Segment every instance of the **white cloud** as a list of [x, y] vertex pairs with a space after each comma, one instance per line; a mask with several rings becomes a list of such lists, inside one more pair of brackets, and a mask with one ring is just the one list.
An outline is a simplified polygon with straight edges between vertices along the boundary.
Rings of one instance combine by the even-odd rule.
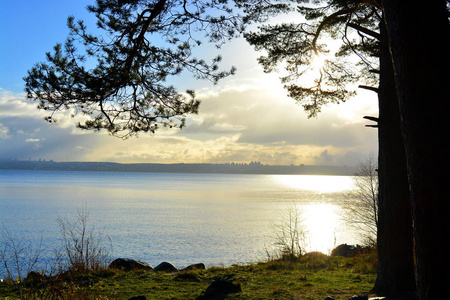
[[9, 128], [0, 123], [0, 139], [4, 139], [5, 140], [11, 138], [10, 133], [9, 135], [10, 131]]
[[[0, 117], [15, 117], [20, 116], [39, 117], [40, 113], [36, 110], [36, 105], [31, 103], [30, 101], [26, 101], [24, 94], [15, 94], [0, 88]], [[43, 119], [43, 114], [40, 115]]]
[[26, 142], [30, 142], [32, 143], [36, 142], [40, 142], [41, 140], [42, 139], [37, 139], [29, 138], [24, 141]]
[[[23, 117], [36, 119], [43, 122], [40, 123], [45, 125], [44, 118], [50, 114], [50, 112], [37, 109], [37, 104], [31, 100], [27, 99], [25, 94], [15, 94], [0, 88], [0, 118], [4, 118]], [[77, 116], [72, 119], [73, 110], [72, 109], [65, 111], [57, 112], [55, 116], [58, 126], [64, 128], [74, 128], [74, 125], [86, 119], [86, 116]], [[75, 130], [74, 133], [79, 133], [81, 130]], [[41, 128], [39, 127], [33, 129], [38, 130]]]

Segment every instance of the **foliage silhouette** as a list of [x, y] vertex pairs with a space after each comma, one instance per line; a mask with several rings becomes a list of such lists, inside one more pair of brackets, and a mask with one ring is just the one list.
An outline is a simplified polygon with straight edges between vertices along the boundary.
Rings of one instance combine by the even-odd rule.
[[180, 94], [174, 86], [165, 83], [170, 78], [188, 70], [194, 78], [210, 80], [215, 83], [220, 79], [234, 73], [235, 69], [220, 71], [219, 64], [221, 57], [217, 56], [210, 62], [194, 57], [193, 49], [200, 46], [205, 38], [219, 46], [243, 30], [242, 20], [225, 1], [217, 0], [210, 1], [174, 0], [144, 1], [134, 0], [126, 1], [98, 0], [95, 5], [88, 6], [88, 10], [97, 16], [97, 27], [104, 33], [99, 35], [91, 35], [82, 20], [76, 21], [73, 16], [68, 18], [69, 35], [64, 45], [58, 43], [51, 52], [47, 53], [47, 62], [35, 64], [24, 79], [28, 98], [39, 102], [39, 108], [51, 112], [46, 118], [48, 122], [56, 122], [54, 115], [57, 111], [70, 109], [74, 115], [85, 115], [86, 119], [78, 124], [81, 129], [106, 130], [112, 134], [124, 138], [142, 132], [154, 133], [159, 126], [183, 128], [186, 115], [197, 112], [199, 103], [192, 89]]

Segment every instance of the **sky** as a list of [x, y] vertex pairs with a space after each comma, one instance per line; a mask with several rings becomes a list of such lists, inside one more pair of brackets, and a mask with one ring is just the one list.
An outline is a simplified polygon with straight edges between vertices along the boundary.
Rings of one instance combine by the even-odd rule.
[[302, 107], [287, 97], [277, 74], [265, 74], [257, 62], [258, 53], [242, 39], [234, 40], [218, 50], [213, 47], [208, 48], [208, 55], [219, 53], [223, 56], [223, 67], [227, 69], [233, 65], [237, 67], [237, 75], [224, 79], [214, 86], [211, 82], [194, 80], [185, 74], [173, 80], [181, 92], [189, 88], [196, 90], [197, 98], [201, 100], [199, 114], [188, 116], [185, 129], [159, 129], [154, 135], [144, 134], [124, 140], [109, 135], [103, 132], [86, 132], [76, 128], [77, 118], [71, 119], [68, 112], [59, 114], [57, 125], [47, 123], [44, 119], [46, 113], [36, 109], [36, 103], [26, 99], [23, 78], [34, 64], [45, 60], [45, 53], [52, 50], [55, 44], [64, 42], [68, 32], [66, 21], [69, 15], [85, 20], [89, 28], [93, 28], [96, 19], [84, 8], [94, 0], [18, 0], [9, 2], [0, 9], [0, 159], [72, 161], [103, 161], [127, 163], [247, 163], [254, 161], [272, 165], [355, 165], [377, 151], [377, 133], [375, 129], [365, 127], [369, 122], [363, 119], [364, 115], [376, 116], [378, 109], [376, 96], [373, 92], [360, 90], [354, 98], [344, 103], [325, 106], [317, 118], [308, 118]]

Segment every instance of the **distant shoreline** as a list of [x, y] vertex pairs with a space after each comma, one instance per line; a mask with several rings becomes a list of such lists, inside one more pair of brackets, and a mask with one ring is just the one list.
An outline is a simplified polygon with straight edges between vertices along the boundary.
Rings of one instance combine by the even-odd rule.
[[254, 162], [247, 164], [232, 163], [216, 164], [202, 163], [194, 164], [176, 163], [172, 164], [152, 163], [138, 163], [128, 164], [108, 162], [60, 162], [41, 160], [37, 161], [11, 160], [0, 160], [0, 169], [19, 170], [43, 170], [66, 171], [96, 171], [119, 172], [148, 172], [171, 173], [207, 173], [230, 174], [253, 174], [296, 175], [344, 175], [349, 176], [354, 175], [356, 171], [356, 167], [350, 166], [334, 166], [312, 165], [264, 165], [258, 162]]

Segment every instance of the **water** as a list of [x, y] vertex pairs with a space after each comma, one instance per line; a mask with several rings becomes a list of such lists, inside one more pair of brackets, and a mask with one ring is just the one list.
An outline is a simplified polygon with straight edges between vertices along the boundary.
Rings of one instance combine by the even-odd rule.
[[321, 251], [327, 253], [335, 246], [342, 243], [354, 244], [359, 242], [357, 233], [348, 228], [340, 217], [343, 213], [342, 203], [354, 187], [351, 176], [266, 175], [144, 173], [35, 171], [0, 170], [0, 223], [14, 236], [38, 242], [41, 238], [45, 250], [43, 256], [50, 256], [52, 251], [60, 242], [60, 234], [56, 220], [60, 217], [75, 217], [78, 210], [85, 206], [90, 213], [89, 221], [96, 229], [112, 239], [114, 257], [127, 257], [144, 261], [154, 266], [163, 261], [168, 261], [181, 268], [190, 264], [202, 262], [209, 266], [253, 263], [267, 259], [267, 251], [274, 251], [276, 224], [280, 224], [288, 208], [294, 205], [302, 212], [303, 230], [307, 236], [305, 244], [308, 251]]

